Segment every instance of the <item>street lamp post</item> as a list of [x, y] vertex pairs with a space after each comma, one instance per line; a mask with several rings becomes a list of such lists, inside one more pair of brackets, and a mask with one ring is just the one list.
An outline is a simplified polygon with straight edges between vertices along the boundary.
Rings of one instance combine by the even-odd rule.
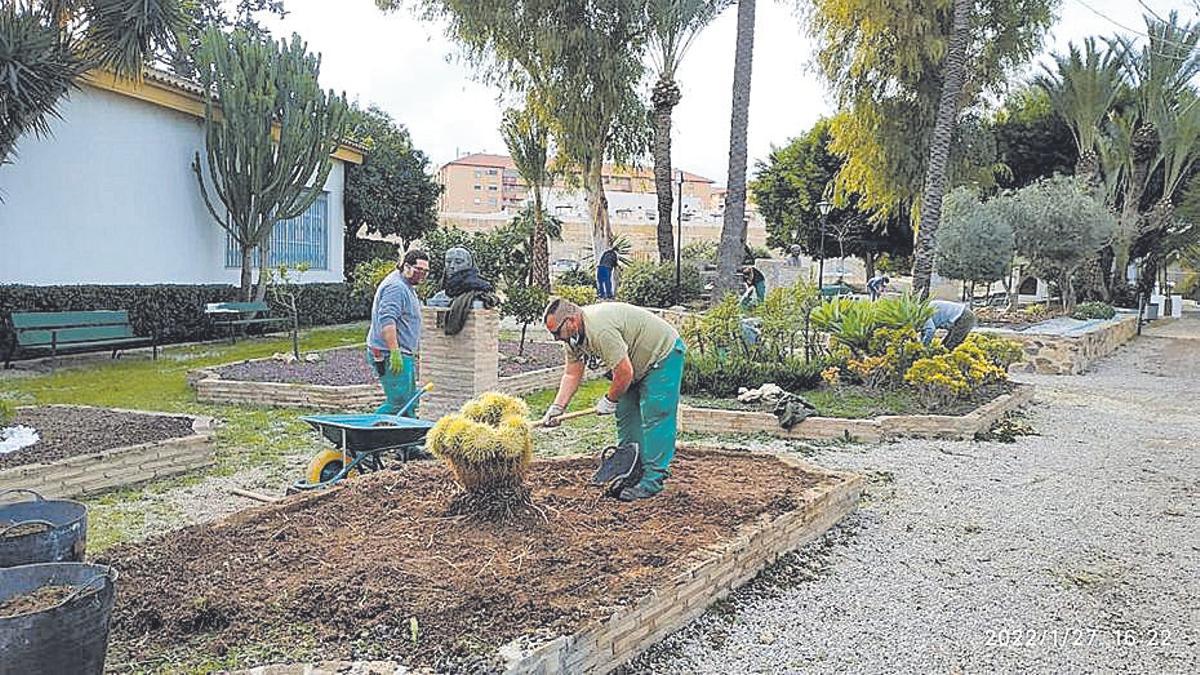
[[823, 292], [823, 272], [825, 252], [825, 236], [827, 220], [827, 215], [832, 210], [832, 205], [827, 199], [822, 199], [817, 206], [821, 217], [819, 227], [820, 236], [819, 243], [819, 260], [818, 285], [819, 293]]
[[681, 290], [681, 268], [683, 229], [683, 195], [684, 173], [681, 169], [676, 176], [678, 176], [677, 201], [678, 208], [677, 217], [677, 233], [675, 251], [675, 305], [682, 305]]

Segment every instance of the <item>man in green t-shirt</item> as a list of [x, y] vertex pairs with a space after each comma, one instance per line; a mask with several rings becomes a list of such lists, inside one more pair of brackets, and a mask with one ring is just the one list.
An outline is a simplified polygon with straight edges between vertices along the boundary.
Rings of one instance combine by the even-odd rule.
[[552, 335], [566, 345], [566, 366], [556, 398], [545, 414], [544, 426], [555, 426], [582, 382], [588, 362], [597, 362], [611, 373], [612, 382], [607, 393], [594, 406], [598, 415], [616, 414], [619, 444], [637, 443], [641, 457], [641, 477], [635, 484], [622, 484], [617, 496], [623, 501], [650, 498], [662, 490], [675, 449], [677, 412], [683, 368], [685, 347], [677, 331], [663, 319], [642, 308], [623, 303], [611, 302], [580, 307], [563, 298], [553, 298], [544, 312], [543, 323]]

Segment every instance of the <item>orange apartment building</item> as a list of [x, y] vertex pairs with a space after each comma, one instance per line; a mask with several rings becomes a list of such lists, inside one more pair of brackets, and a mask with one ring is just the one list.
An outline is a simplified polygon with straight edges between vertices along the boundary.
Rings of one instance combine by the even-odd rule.
[[[443, 188], [438, 211], [443, 214], [479, 214], [519, 210], [528, 196], [528, 187], [521, 178], [511, 158], [505, 155], [471, 154], [445, 164], [439, 171], [438, 178]], [[603, 172], [603, 182], [608, 192], [655, 194], [654, 173], [648, 169], [633, 169], [606, 165]], [[705, 210], [723, 206], [724, 190], [716, 187], [713, 180], [684, 171], [683, 196], [697, 198]], [[566, 187], [562, 178], [556, 181], [555, 187]]]

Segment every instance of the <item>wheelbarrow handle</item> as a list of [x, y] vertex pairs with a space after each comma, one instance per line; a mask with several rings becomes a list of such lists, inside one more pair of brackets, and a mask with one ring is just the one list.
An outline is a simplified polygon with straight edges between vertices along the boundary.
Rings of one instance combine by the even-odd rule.
[[[596, 414], [595, 408], [589, 408], [589, 409], [568, 413], [561, 415], [556, 418], [560, 423]], [[535, 428], [540, 428], [544, 426], [544, 420], [537, 420], [531, 424]]]
[[9, 488], [11, 489], [0, 490], [0, 498], [1, 498], [10, 493], [26, 493], [32, 495], [36, 498], [36, 501], [44, 501], [44, 497], [37, 491], [31, 489], [21, 488]]
[[431, 382], [428, 382], [398, 411], [393, 415], [396, 417], [401, 417], [410, 410], [415, 403], [425, 394], [433, 390], [435, 385]]

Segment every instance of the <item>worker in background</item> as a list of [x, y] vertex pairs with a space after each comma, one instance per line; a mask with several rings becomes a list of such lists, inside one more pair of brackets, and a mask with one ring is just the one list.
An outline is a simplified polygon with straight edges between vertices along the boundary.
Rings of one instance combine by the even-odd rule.
[[587, 362], [596, 361], [611, 372], [612, 381], [607, 393], [595, 403], [595, 413], [602, 415], [615, 414], [619, 445], [636, 444], [641, 466], [617, 487], [616, 496], [623, 502], [653, 497], [663, 489], [676, 443], [676, 421], [684, 363], [685, 345], [675, 328], [658, 316], [640, 307], [618, 302], [588, 305], [582, 308], [562, 298], [552, 298], [544, 313], [542, 322], [554, 338], [565, 343], [566, 365], [556, 397], [543, 418], [543, 426], [555, 426], [582, 382]]
[[748, 265], [742, 269], [742, 276], [745, 289], [740, 299], [740, 303], [743, 308], [749, 308], [761, 303], [765, 298], [766, 292], [765, 281], [765, 277], [762, 272], [752, 265]]
[[417, 416], [417, 403], [404, 409], [417, 393], [416, 357], [419, 352], [421, 333], [421, 303], [414, 288], [428, 275], [430, 267], [428, 255], [420, 250], [413, 249], [407, 252], [397, 264], [397, 268], [384, 278], [376, 289], [372, 305], [371, 323], [367, 338], [367, 360], [381, 383], [386, 400], [375, 412], [381, 414], [402, 414], [412, 417]]
[[616, 296], [613, 281], [613, 272], [618, 264], [618, 255], [616, 251], [610, 247], [601, 254], [597, 268], [597, 291], [599, 299], [612, 299]]
[[933, 316], [925, 323], [922, 334], [922, 341], [927, 346], [931, 344], [936, 330], [945, 329], [947, 333], [942, 342], [943, 346], [948, 350], [952, 350], [964, 341], [967, 336], [976, 325], [976, 317], [966, 304], [940, 300], [934, 300], [929, 303], [934, 310]]
[[885, 275], [880, 274], [873, 277], [867, 282], [866, 287], [871, 301], [877, 300], [886, 290], [887, 286], [890, 282], [890, 278]]

